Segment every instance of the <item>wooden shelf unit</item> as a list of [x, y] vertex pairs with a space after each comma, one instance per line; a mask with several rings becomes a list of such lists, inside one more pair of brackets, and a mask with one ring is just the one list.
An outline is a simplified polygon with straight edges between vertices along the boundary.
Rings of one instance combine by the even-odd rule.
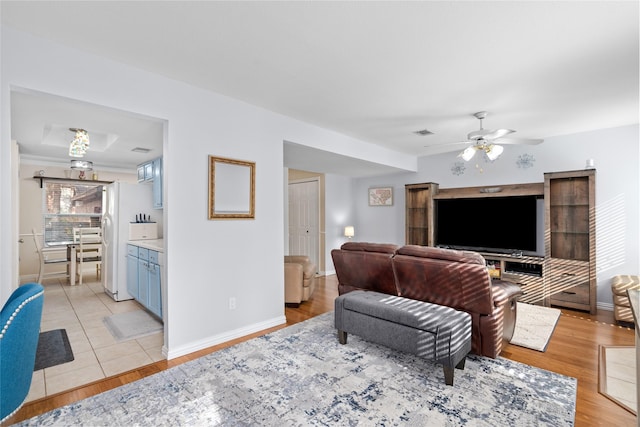
[[523, 294], [517, 301], [533, 304], [542, 305], [545, 303], [544, 261], [544, 257], [524, 256], [514, 256], [505, 254], [485, 253], [481, 253], [486, 260], [487, 264], [494, 267], [494, 271], [493, 278], [517, 284], [522, 288]]
[[409, 184], [405, 185], [406, 207], [406, 244], [434, 246], [434, 200], [453, 198], [498, 197], [532, 195], [543, 196], [545, 205], [544, 235], [545, 247], [545, 257], [517, 256], [489, 253], [482, 254], [489, 263], [495, 266], [501, 280], [517, 283], [522, 287], [524, 294], [519, 301], [548, 306], [554, 305], [596, 313], [595, 226], [595, 169], [574, 171], [545, 173], [543, 183], [520, 184], [485, 187], [472, 187], [440, 189], [437, 183]]
[[405, 229], [405, 241], [407, 245], [413, 245], [432, 246], [434, 241], [433, 222], [433, 197], [438, 191], [438, 184], [432, 183], [423, 183], [421, 184], [409, 184], [405, 185], [406, 214]]
[[545, 173], [544, 187], [545, 191], [545, 282], [549, 293], [548, 304], [587, 311], [593, 314], [596, 310], [596, 295], [597, 289], [596, 272], [595, 225], [595, 169], [574, 171]]
[[114, 181], [108, 181], [88, 179], [66, 178], [35, 175], [33, 178], [40, 181], [40, 188], [43, 188], [43, 180], [54, 181], [63, 181], [80, 183], [91, 183], [106, 184], [110, 184]]

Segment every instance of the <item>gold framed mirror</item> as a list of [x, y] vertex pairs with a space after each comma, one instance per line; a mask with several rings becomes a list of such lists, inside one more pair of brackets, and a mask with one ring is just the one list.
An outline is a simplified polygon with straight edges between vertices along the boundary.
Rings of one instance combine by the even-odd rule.
[[209, 192], [208, 219], [255, 219], [255, 162], [244, 161], [214, 156], [209, 155]]

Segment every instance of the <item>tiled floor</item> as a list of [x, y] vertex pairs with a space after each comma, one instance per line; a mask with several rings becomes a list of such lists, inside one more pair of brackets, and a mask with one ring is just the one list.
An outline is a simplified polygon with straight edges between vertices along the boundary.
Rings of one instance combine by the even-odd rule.
[[48, 396], [164, 359], [161, 350], [163, 343], [163, 332], [138, 339], [118, 343], [104, 325], [103, 318], [112, 314], [141, 309], [140, 305], [133, 300], [116, 302], [104, 293], [100, 282], [90, 281], [72, 287], [54, 279], [45, 281], [44, 306], [41, 327], [42, 332], [57, 329], [66, 329], [75, 359], [71, 362], [47, 368], [34, 372], [31, 388], [26, 402]]

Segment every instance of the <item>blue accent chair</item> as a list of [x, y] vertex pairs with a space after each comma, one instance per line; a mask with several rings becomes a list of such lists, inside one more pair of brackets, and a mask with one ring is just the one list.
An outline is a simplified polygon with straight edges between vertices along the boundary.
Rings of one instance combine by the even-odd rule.
[[27, 396], [31, 385], [39, 337], [44, 298], [44, 288], [38, 283], [28, 283], [17, 288], [11, 295], [0, 312], [0, 424], [13, 415], [19, 410]]

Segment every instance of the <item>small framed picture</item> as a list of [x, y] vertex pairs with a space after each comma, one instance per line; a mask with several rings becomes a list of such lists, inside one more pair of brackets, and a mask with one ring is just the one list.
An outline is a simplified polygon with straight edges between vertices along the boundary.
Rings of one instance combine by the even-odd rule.
[[377, 187], [375, 188], [369, 188], [368, 192], [369, 206], [393, 206], [393, 187]]

